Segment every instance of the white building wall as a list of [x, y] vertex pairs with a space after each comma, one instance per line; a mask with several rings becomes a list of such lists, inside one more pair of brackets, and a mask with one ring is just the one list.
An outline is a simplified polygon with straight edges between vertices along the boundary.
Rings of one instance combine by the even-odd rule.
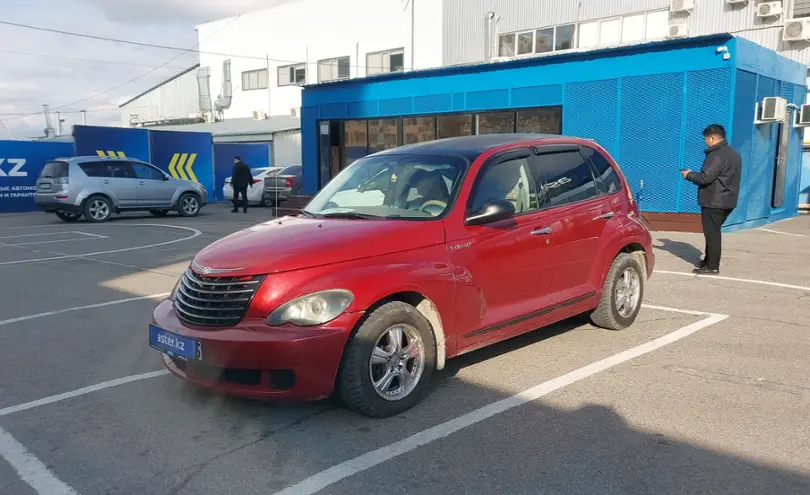
[[299, 129], [292, 131], [286, 131], [273, 134], [272, 151], [272, 164], [275, 166], [282, 166], [299, 165], [302, 163], [301, 148], [301, 133]]
[[154, 121], [187, 118], [191, 115], [200, 113], [198, 93], [197, 68], [195, 68], [153, 89], [121, 107], [121, 122], [123, 127], [129, 127], [132, 117], [136, 116], [141, 121]]
[[[445, 65], [482, 62], [486, 59], [485, 43], [487, 28], [487, 12], [493, 12], [495, 16], [491, 25], [492, 55], [497, 56], [497, 35], [502, 34], [571, 23], [612, 18], [623, 15], [656, 10], [669, 10], [671, 0], [442, 0], [444, 8], [444, 23], [443, 58]], [[763, 1], [755, 0], [733, 5], [723, 0], [694, 0], [694, 9], [689, 13], [668, 13], [669, 24], [683, 24], [687, 26], [689, 36], [729, 33], [748, 39], [774, 50], [785, 56], [806, 64], [810, 64], [810, 43], [782, 43], [782, 25], [792, 11], [791, 0], [781, 0], [785, 13], [782, 17], [758, 18], [757, 7]]]
[[[318, 83], [318, 60], [350, 56], [350, 77], [366, 76], [366, 55], [371, 52], [400, 48], [404, 50], [405, 69], [411, 69], [411, 11], [399, 0], [295, 0], [272, 8], [198, 26], [201, 65], [211, 67], [212, 98], [221, 93], [222, 65], [227, 56], [210, 53], [230, 54], [233, 96], [230, 108], [224, 111], [224, 117], [250, 117], [255, 109], [271, 115], [285, 115], [300, 111], [300, 86], [278, 86], [278, 68], [293, 63], [305, 63], [307, 67], [307, 84]], [[442, 66], [442, 0], [416, 0], [414, 67], [421, 69]], [[242, 72], [268, 68], [268, 88], [245, 91], [242, 87]]]

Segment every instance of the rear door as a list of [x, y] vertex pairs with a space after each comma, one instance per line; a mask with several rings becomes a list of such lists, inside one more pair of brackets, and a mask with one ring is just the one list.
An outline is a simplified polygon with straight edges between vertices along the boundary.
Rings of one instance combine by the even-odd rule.
[[171, 206], [175, 190], [175, 186], [174, 181], [166, 180], [165, 174], [153, 166], [143, 163], [132, 163], [133, 170], [137, 178], [137, 206], [142, 207], [160, 206], [164, 207]]
[[41, 172], [36, 182], [37, 194], [57, 194], [63, 192], [67, 189], [69, 180], [69, 163], [62, 161], [53, 161], [47, 163]]
[[139, 180], [130, 162], [124, 161], [110, 161], [106, 163], [108, 175], [101, 180], [103, 190], [112, 198], [119, 208], [137, 208], [137, 202], [138, 184]]
[[533, 175], [541, 182], [537, 185], [541, 197], [541, 201], [549, 215], [554, 264], [551, 270], [550, 290], [554, 298], [555, 305], [575, 305], [595, 295], [595, 288], [590, 278], [592, 264], [599, 256], [600, 238], [608, 221], [612, 218], [612, 212], [606, 195], [601, 195], [592, 168], [577, 145], [550, 145], [535, 148], [536, 155], [531, 160]]

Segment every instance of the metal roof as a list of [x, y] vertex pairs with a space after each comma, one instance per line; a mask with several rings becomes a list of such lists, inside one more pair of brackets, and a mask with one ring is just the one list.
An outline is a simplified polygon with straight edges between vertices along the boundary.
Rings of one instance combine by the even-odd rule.
[[220, 122], [159, 126], [149, 126], [148, 129], [194, 132], [210, 132], [214, 137], [259, 135], [274, 134], [280, 132], [300, 129], [300, 118], [289, 116], [272, 116], [259, 120], [251, 118], [239, 118], [227, 119]]
[[119, 108], [122, 108], [132, 102], [154, 90], [175, 79], [191, 71], [200, 67], [200, 63], [198, 63], [173, 75], [135, 96], [123, 103], [119, 105]]
[[505, 61], [478, 62], [411, 71], [386, 73], [363, 77], [304, 85], [304, 89], [315, 90], [319, 88], [330, 87], [340, 85], [363, 84], [384, 81], [423, 77], [430, 77], [461, 73], [479, 72], [506, 69], [516, 67], [558, 63], [565, 60], [586, 57], [607, 57], [622, 53], [661, 50], [683, 45], [692, 45], [716, 41], [722, 44], [735, 37], [731, 34], [725, 33], [709, 35], [621, 45], [595, 49], [576, 49], [563, 52], [553, 52], [547, 55], [520, 57]]

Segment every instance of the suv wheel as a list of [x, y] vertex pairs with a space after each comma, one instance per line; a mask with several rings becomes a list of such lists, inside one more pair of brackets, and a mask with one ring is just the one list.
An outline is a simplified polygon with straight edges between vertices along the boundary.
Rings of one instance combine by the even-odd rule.
[[640, 310], [644, 292], [644, 269], [636, 257], [627, 253], [621, 253], [614, 260], [608, 272], [599, 306], [591, 315], [591, 321], [597, 326], [612, 330], [622, 330], [630, 326], [635, 320]]
[[55, 212], [56, 216], [61, 220], [67, 222], [74, 222], [80, 219], [82, 215], [81, 213], [58, 212]]
[[169, 210], [164, 210], [150, 210], [150, 213], [155, 216], [158, 217], [162, 217], [166, 216], [169, 212]]
[[195, 216], [199, 213], [200, 207], [200, 203], [198, 197], [192, 193], [185, 193], [178, 199], [178, 212], [182, 217], [190, 217]]
[[112, 216], [112, 205], [110, 200], [103, 196], [92, 196], [86, 200], [83, 208], [85, 219], [89, 222], [105, 222]]
[[378, 418], [389, 417], [407, 410], [419, 402], [428, 385], [435, 367], [435, 342], [429, 322], [411, 305], [401, 302], [391, 302], [378, 307], [366, 317], [348, 345], [338, 376], [338, 391], [343, 402], [347, 407], [367, 416]]

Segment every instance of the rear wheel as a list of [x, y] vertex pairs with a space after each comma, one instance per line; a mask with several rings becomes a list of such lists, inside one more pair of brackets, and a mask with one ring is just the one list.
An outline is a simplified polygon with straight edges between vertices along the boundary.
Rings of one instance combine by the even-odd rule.
[[633, 324], [640, 310], [644, 292], [644, 270], [637, 257], [627, 253], [621, 253], [614, 260], [608, 272], [599, 306], [591, 315], [591, 321], [597, 326], [612, 330], [622, 330]]
[[162, 217], [166, 216], [169, 212], [169, 210], [161, 209], [163, 210], [150, 210], [151, 214], [157, 217]]
[[112, 203], [106, 196], [92, 196], [87, 199], [84, 205], [84, 217], [89, 222], [95, 223], [108, 221], [112, 214]]
[[338, 391], [344, 404], [357, 412], [371, 417], [382, 418], [398, 414], [412, 407], [420, 401], [430, 381], [435, 365], [435, 342], [429, 322], [411, 305], [401, 302], [391, 302], [379, 307], [367, 316], [348, 345], [339, 374]]
[[181, 216], [188, 217], [196, 216], [199, 212], [200, 208], [200, 202], [198, 197], [192, 193], [185, 193], [178, 199], [178, 211]]
[[59, 212], [55, 212], [56, 216], [63, 221], [68, 222], [73, 222], [77, 221], [81, 218], [82, 214], [80, 213]]

